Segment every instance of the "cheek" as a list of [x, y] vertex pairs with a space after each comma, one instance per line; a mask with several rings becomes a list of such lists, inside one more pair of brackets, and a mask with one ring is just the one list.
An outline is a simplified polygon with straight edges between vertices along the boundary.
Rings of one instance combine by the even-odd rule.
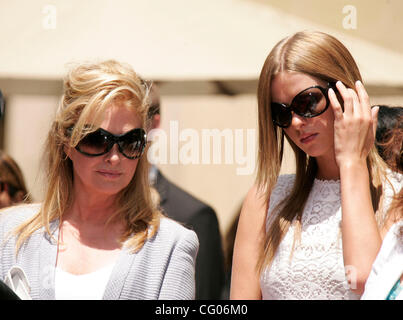
[[132, 180], [135, 173], [136, 172], [139, 161], [139, 159], [132, 160], [126, 159], [128, 160], [124, 163], [125, 175], [125, 179], [127, 183], [128, 184]]
[[286, 128], [283, 129], [284, 132], [286, 136], [298, 146], [299, 146], [299, 142], [297, 137], [298, 137], [296, 130], [295, 131], [291, 125], [290, 127]]
[[5, 191], [4, 191], [0, 193], [0, 208], [2, 208], [7, 207], [11, 205], [11, 200], [7, 192]]
[[85, 158], [80, 154], [76, 154], [79, 153], [75, 150], [72, 150], [69, 155], [70, 160], [72, 161], [73, 167], [74, 176], [79, 177], [84, 181], [89, 178], [90, 175], [95, 164], [98, 159], [96, 157], [92, 158]]
[[333, 110], [327, 110], [323, 115], [318, 117], [316, 125], [321, 132], [321, 134], [325, 137], [331, 142], [333, 142], [334, 136], [334, 115], [332, 111]]

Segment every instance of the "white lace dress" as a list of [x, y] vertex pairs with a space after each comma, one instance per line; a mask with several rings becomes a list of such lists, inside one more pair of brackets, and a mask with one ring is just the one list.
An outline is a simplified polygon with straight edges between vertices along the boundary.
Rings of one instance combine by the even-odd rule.
[[[262, 299], [360, 299], [357, 295], [350, 290], [346, 279], [343, 258], [340, 222], [341, 218], [340, 181], [326, 181], [315, 179], [312, 189], [307, 201], [302, 217], [302, 226], [301, 241], [296, 245], [291, 259], [291, 250], [294, 239], [294, 226], [292, 225], [280, 244], [271, 266], [262, 272], [260, 280], [262, 295]], [[296, 175], [281, 175], [271, 195], [268, 216], [270, 220], [273, 208], [290, 192]], [[393, 191], [390, 187], [386, 190], [388, 195], [392, 195]]]

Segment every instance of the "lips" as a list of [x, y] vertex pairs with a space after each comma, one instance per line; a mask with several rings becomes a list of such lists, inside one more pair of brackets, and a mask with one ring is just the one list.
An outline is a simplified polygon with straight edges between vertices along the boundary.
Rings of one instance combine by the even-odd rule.
[[310, 134], [305, 134], [300, 138], [300, 142], [304, 144], [307, 143], [308, 143], [314, 140], [318, 134], [316, 133], [308, 133]]
[[121, 172], [112, 170], [97, 170], [97, 174], [98, 173], [107, 178], [117, 178], [121, 176], [122, 174]]

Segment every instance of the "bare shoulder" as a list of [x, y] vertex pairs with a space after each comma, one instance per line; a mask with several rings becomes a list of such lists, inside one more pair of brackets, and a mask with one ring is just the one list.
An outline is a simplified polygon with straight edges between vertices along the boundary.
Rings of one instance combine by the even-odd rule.
[[246, 215], [250, 215], [254, 216], [263, 214], [266, 211], [267, 207], [268, 199], [266, 199], [266, 195], [263, 189], [258, 186], [256, 184], [252, 186], [252, 187], [248, 192], [245, 199], [243, 204], [242, 213], [240, 214]]
[[266, 197], [262, 189], [255, 184], [249, 191], [244, 201], [241, 212], [238, 225], [236, 238], [236, 245], [248, 247], [247, 252], [253, 247], [258, 247], [265, 233], [265, 226], [267, 207], [267, 202]]

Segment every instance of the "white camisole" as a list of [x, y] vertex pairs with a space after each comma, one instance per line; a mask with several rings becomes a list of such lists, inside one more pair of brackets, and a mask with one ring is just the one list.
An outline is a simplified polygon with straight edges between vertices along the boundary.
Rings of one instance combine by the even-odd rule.
[[102, 300], [106, 287], [115, 264], [112, 263], [94, 272], [80, 275], [75, 275], [67, 272], [57, 267], [55, 275], [55, 294], [56, 300]]

